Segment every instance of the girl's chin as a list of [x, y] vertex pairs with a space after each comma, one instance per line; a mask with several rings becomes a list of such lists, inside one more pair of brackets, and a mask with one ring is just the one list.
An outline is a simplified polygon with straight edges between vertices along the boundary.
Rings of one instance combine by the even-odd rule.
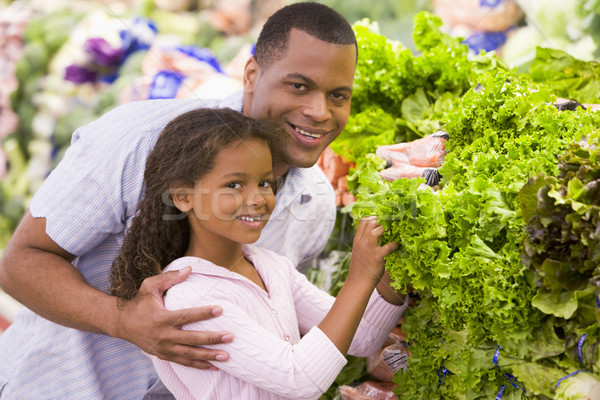
[[248, 245], [256, 243], [258, 241], [259, 237], [255, 237], [257, 238], [251, 238], [243, 240], [241, 240], [238, 242], [244, 245]]
[[258, 241], [260, 237], [260, 231], [256, 232], [249, 233], [240, 238], [239, 243], [244, 244], [252, 244]]

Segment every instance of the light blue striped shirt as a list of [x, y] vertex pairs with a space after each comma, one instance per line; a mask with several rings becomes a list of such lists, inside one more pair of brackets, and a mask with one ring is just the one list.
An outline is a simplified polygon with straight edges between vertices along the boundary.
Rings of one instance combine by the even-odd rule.
[[[108, 290], [110, 267], [122, 243], [125, 232], [135, 214], [142, 195], [145, 162], [161, 131], [170, 120], [187, 111], [201, 107], [227, 107], [241, 111], [243, 97], [240, 93], [223, 100], [152, 100], [128, 103], [116, 108], [96, 121], [77, 130], [63, 159], [37, 192], [29, 206], [33, 217], [45, 217], [47, 234], [62, 248], [77, 256], [73, 263], [92, 286], [101, 290]], [[42, 318], [24, 308], [9, 329], [0, 336], [0, 396], [4, 399], [158, 399], [170, 397], [158, 379], [150, 361], [137, 347], [123, 340], [64, 327]], [[325, 246], [335, 222], [335, 205], [333, 189], [320, 169], [316, 166], [306, 169], [292, 168], [278, 192], [276, 207], [257, 244], [289, 257], [297, 266], [317, 257]]]

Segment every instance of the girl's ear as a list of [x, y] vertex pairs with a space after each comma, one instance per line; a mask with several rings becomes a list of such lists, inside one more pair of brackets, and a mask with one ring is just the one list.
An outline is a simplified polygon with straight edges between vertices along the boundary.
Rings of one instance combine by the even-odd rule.
[[186, 185], [181, 185], [170, 189], [171, 194], [175, 207], [182, 212], [188, 212], [193, 209], [194, 200], [193, 187]]

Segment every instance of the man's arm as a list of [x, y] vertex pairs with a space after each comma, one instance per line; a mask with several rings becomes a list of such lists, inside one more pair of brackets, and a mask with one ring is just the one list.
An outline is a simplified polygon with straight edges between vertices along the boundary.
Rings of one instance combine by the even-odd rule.
[[39, 315], [58, 324], [81, 330], [108, 335], [129, 341], [145, 351], [162, 359], [198, 368], [205, 369], [211, 366], [206, 360], [216, 360], [218, 356], [229, 358], [226, 352], [200, 348], [195, 346], [230, 342], [234, 336], [228, 332], [204, 332], [182, 331], [181, 326], [192, 322], [204, 320], [220, 315], [223, 311], [217, 305], [174, 311], [164, 309], [162, 295], [170, 287], [186, 279], [191, 270], [162, 274], [145, 280], [135, 298], [117, 307], [117, 299], [89, 285], [81, 274], [70, 262], [74, 257], [55, 243], [46, 233], [46, 218], [34, 218], [27, 212], [14, 233], [3, 255], [0, 265], [0, 285], [5, 292]]

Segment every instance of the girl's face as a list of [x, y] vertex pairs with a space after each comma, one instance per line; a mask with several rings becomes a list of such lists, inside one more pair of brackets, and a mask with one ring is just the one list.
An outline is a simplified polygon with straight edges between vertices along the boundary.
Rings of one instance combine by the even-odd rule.
[[271, 186], [273, 178], [271, 154], [267, 144], [257, 139], [234, 142], [222, 149], [216, 156], [214, 168], [197, 181], [188, 199], [188, 214], [193, 236], [206, 245], [213, 246], [221, 244], [242, 243], [252, 243], [258, 240], [262, 229], [267, 223], [269, 216], [275, 205], [275, 198]]

